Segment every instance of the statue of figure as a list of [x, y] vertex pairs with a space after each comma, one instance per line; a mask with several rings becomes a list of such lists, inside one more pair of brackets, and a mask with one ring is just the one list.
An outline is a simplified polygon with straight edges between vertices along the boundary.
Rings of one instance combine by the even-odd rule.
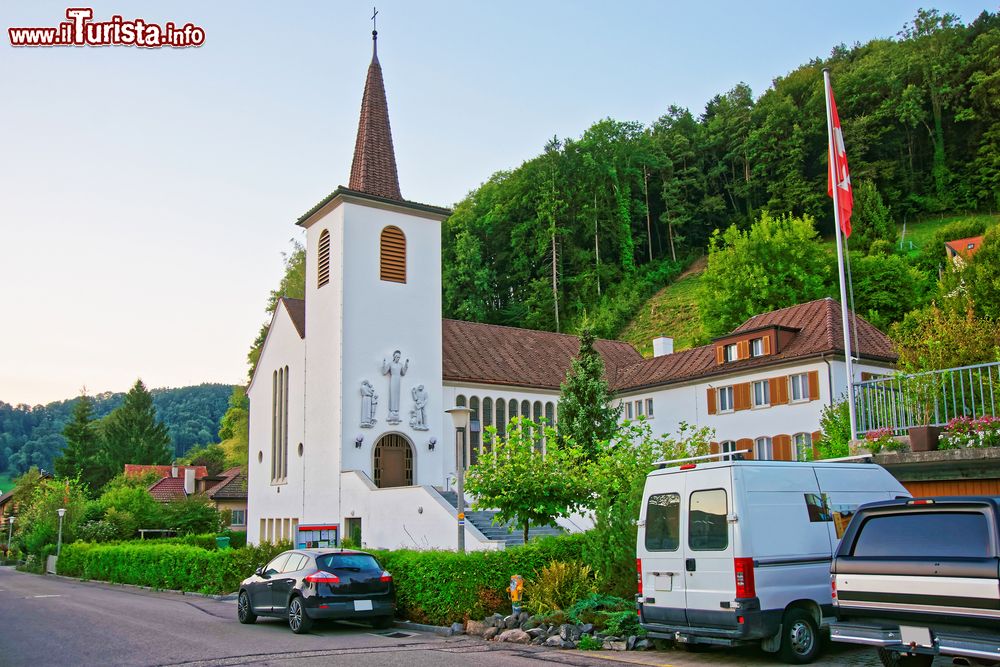
[[361, 421], [360, 426], [363, 428], [372, 428], [376, 423], [376, 408], [378, 401], [378, 395], [369, 381], [363, 380], [361, 388], [361, 394], [362, 398], [361, 405]]
[[401, 420], [399, 416], [400, 402], [400, 394], [401, 378], [407, 373], [409, 360], [400, 364], [401, 354], [400, 350], [395, 350], [392, 356], [392, 361], [387, 363], [383, 358], [381, 374], [390, 376], [389, 385], [389, 405], [387, 421], [388, 424], [398, 424]]
[[414, 401], [414, 407], [411, 411], [410, 425], [414, 430], [423, 431], [429, 430], [426, 420], [426, 407], [429, 397], [422, 384], [412, 389], [411, 394]]

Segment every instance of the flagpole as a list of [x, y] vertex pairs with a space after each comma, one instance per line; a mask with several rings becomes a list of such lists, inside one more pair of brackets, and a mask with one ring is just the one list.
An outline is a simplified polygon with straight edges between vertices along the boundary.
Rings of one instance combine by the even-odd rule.
[[836, 161], [831, 99], [832, 94], [829, 68], [823, 68], [825, 90], [828, 133], [828, 150], [829, 172], [833, 202], [838, 263], [838, 280], [839, 284], [847, 379], [847, 395], [851, 436], [852, 440], [857, 438], [857, 419], [854, 394], [854, 377], [850, 330], [849, 331], [846, 287], [844, 277], [844, 252], [841, 228], [839, 198], [839, 181], [835, 170]]

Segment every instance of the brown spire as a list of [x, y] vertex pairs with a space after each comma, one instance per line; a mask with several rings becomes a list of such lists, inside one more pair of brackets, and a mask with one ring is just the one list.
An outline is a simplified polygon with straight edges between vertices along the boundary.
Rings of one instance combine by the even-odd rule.
[[381, 68], [377, 56], [377, 31], [373, 30], [373, 56], [368, 72], [362, 103], [359, 125], [349, 183], [350, 189], [390, 199], [402, 200], [399, 184]]

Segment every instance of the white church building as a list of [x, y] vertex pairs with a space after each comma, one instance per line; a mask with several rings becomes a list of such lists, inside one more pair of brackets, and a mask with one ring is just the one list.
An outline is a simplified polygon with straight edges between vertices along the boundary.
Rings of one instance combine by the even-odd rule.
[[[473, 411], [466, 458], [474, 462], [483, 451], [482, 428], [493, 425], [502, 433], [510, 417], [524, 416], [556, 422], [559, 389], [579, 345], [576, 336], [442, 319], [441, 224], [449, 210], [405, 200], [400, 194], [381, 68], [374, 48], [365, 86], [350, 179], [297, 220], [306, 233], [306, 287], [304, 300], [282, 298], [276, 309], [249, 390], [248, 540], [253, 543], [286, 539], [303, 546], [331, 546], [348, 536], [368, 548], [456, 548], [457, 518], [453, 485], [458, 457], [449, 407], [465, 404]], [[827, 298], [757, 316], [708, 345], [673, 354], [670, 338], [654, 341], [655, 357], [646, 360], [628, 343], [604, 340], [596, 342], [625, 418], [646, 418], [656, 434], [673, 434], [681, 421], [715, 429], [717, 452], [748, 448], [756, 458], [799, 458], [818, 435], [820, 411], [846, 391], [846, 377], [839, 304]], [[858, 317], [858, 371], [865, 375], [885, 374], [897, 359], [888, 337]], [[466, 549], [502, 549], [508, 541], [489, 522], [489, 513], [477, 513], [465, 523]]]

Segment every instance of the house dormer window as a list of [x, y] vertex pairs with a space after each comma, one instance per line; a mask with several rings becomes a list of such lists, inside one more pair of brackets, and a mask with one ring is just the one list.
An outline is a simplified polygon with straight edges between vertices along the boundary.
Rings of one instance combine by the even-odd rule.
[[750, 353], [751, 357], [757, 357], [765, 355], [764, 348], [764, 338], [755, 338], [750, 341]]
[[738, 360], [738, 345], [735, 343], [724, 345], [724, 358], [725, 362], [732, 362]]

